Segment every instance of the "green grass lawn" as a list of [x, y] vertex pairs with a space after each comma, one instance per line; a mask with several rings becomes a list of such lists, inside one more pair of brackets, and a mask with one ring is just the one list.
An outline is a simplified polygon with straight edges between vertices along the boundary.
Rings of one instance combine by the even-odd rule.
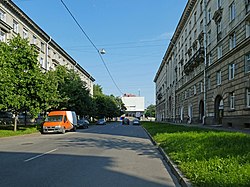
[[155, 140], [164, 150], [167, 154], [177, 165], [180, 170], [184, 173], [187, 178], [189, 178], [194, 186], [223, 187], [250, 187], [250, 135], [241, 133], [217, 131], [215, 130], [209, 130], [196, 127], [189, 127], [178, 125], [172, 125], [159, 123], [143, 122], [143, 127], [145, 127]]
[[0, 126], [0, 137], [16, 136], [19, 135], [29, 134], [37, 132], [39, 132], [39, 127], [36, 125], [29, 125], [25, 126], [18, 126], [18, 130], [15, 132], [13, 131], [14, 127], [12, 126]]

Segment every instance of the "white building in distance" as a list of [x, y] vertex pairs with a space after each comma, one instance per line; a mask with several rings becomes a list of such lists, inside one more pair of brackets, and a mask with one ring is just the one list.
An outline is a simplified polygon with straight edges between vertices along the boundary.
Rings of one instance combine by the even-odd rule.
[[123, 104], [124, 102], [125, 107], [127, 108], [125, 114], [128, 116], [141, 118], [144, 114], [144, 97], [139, 97], [135, 95], [129, 94], [125, 94], [121, 97]]

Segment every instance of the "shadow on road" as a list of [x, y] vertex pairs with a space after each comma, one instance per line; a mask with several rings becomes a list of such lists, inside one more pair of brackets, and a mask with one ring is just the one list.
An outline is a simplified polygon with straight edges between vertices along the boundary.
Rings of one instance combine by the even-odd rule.
[[120, 187], [125, 186], [135, 187], [154, 186], [160, 187], [167, 186], [158, 182], [154, 182], [124, 173], [122, 173], [108, 169], [113, 165], [113, 160], [108, 157], [87, 156], [67, 155], [59, 153], [60, 154], [50, 154], [28, 162], [24, 162], [25, 159], [38, 155], [34, 153], [28, 153], [22, 152], [18, 153], [10, 152], [0, 152], [0, 177], [0, 186], [12, 186], [25, 187], [29, 186], [44, 187], [57, 187], [72, 186], [76, 187], [89, 186], [95, 187], [118, 186]]

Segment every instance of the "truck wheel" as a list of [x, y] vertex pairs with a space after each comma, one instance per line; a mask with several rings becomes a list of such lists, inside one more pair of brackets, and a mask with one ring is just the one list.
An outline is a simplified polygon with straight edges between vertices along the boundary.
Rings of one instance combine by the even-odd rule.
[[63, 126], [62, 130], [62, 134], [65, 134], [65, 128]]

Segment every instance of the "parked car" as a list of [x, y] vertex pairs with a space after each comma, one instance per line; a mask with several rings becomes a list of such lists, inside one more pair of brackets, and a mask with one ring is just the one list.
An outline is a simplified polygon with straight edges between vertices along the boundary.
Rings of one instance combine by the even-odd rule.
[[140, 125], [140, 123], [139, 119], [134, 119], [132, 124], [135, 125]]
[[122, 121], [122, 125], [129, 125], [130, 124], [130, 120], [128, 118], [124, 118]]
[[99, 119], [96, 124], [99, 125], [106, 125], [106, 120], [104, 119]]
[[89, 127], [89, 121], [85, 119], [80, 119], [82, 120], [78, 120], [77, 123], [77, 128], [83, 128], [84, 129]]

